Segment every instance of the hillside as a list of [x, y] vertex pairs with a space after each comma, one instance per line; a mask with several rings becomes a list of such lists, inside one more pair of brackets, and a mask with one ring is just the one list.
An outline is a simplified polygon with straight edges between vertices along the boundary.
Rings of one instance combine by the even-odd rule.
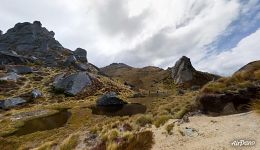
[[[87, 51], [79, 47], [74, 51], [63, 47], [55, 38], [55, 33], [42, 26], [38, 20], [32, 23], [19, 23], [0, 36], [0, 150], [7, 150], [23, 149], [52, 150], [82, 149], [87, 150], [126, 150], [177, 149], [212, 148], [209, 144], [217, 144], [218, 148], [229, 148], [227, 141], [239, 135], [247, 135], [254, 131], [253, 138], [258, 135], [259, 118], [254, 112], [246, 113], [244, 112], [253, 111], [259, 112], [260, 86], [260, 61], [251, 62], [229, 77], [224, 77], [196, 70], [192, 65], [190, 58], [184, 56], [179, 59], [174, 66], [166, 70], [152, 66], [137, 68], [121, 63], [114, 63], [100, 69], [87, 60]], [[253, 129], [248, 123], [252, 118], [255, 122]], [[222, 116], [236, 113], [245, 113], [235, 116]], [[223, 147], [211, 140], [220, 140]], [[197, 141], [189, 135], [196, 134]], [[250, 128], [249, 132], [244, 134], [246, 128]], [[230, 124], [237, 127], [224, 127]], [[244, 130], [240, 134], [237, 130]], [[206, 140], [210, 143], [202, 143]], [[229, 135], [223, 136], [224, 132]]]
[[152, 67], [152, 66], [141, 68], [137, 68], [131, 67], [127, 65], [118, 63], [120, 64], [112, 64], [103, 68], [100, 69], [102, 72], [112, 78], [132, 87], [133, 90], [139, 91], [146, 90], [146, 91], [150, 90], [152, 92], [160, 91], [164, 90], [163, 83], [164, 79], [165, 79], [169, 76], [170, 72], [157, 67]]

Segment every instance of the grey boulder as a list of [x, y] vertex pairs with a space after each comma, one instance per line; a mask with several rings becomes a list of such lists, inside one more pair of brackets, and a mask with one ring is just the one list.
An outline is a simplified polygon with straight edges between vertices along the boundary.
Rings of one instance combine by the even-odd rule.
[[32, 68], [27, 66], [23, 66], [19, 65], [20, 66], [9, 66], [8, 71], [9, 72], [14, 72], [18, 74], [28, 74], [33, 72]]
[[172, 69], [172, 78], [174, 79], [175, 83], [180, 84], [185, 83], [183, 82], [191, 81], [193, 78], [193, 72], [195, 72], [195, 69], [193, 67], [189, 58], [185, 56], [182, 57], [177, 61], [175, 65]]
[[65, 60], [64, 65], [67, 66], [74, 65], [77, 61], [76, 57], [72, 55], [70, 56]]
[[42, 97], [42, 92], [37, 89], [33, 89], [31, 93], [33, 99], [38, 99], [36, 98]]
[[81, 92], [88, 86], [92, 85], [91, 77], [86, 73], [88, 72], [79, 72], [67, 76], [64, 74], [58, 75], [55, 79], [53, 84], [54, 90], [58, 92], [62, 92], [68, 95], [74, 96]]
[[87, 51], [86, 50], [81, 48], [77, 48], [74, 52], [74, 54], [78, 61], [83, 62], [88, 62], [87, 57]]
[[0, 78], [1, 81], [12, 81], [16, 82], [20, 77], [19, 75], [16, 74], [18, 73], [12, 72], [8, 73], [7, 72], [6, 76]]
[[15, 107], [26, 103], [27, 101], [22, 98], [18, 97], [14, 98], [11, 98], [3, 100], [0, 100], [0, 108], [3, 109], [7, 109]]
[[114, 92], [109, 92], [107, 93], [97, 100], [96, 103], [97, 106], [118, 106], [116, 105], [120, 106], [128, 103], [124, 101], [117, 97], [116, 93]]

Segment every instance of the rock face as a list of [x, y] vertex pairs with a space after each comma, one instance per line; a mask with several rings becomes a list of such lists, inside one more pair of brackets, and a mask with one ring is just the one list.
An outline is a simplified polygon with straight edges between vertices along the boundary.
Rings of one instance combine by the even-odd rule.
[[[9, 61], [5, 60], [1, 60], [2, 64], [9, 64], [13, 62], [17, 63], [18, 64], [24, 63], [24, 60], [21, 60], [21, 56], [24, 57], [29, 58], [33, 57], [38, 59], [42, 61], [44, 64], [49, 65], [55, 65], [57, 60], [62, 59], [63, 55], [66, 51], [59, 42], [55, 40], [54, 35], [55, 35], [53, 31], [49, 31], [45, 28], [41, 26], [43, 25], [38, 21], [36, 21], [32, 23], [32, 24], [28, 22], [23, 23], [19, 23], [14, 26], [14, 28], [9, 29], [6, 33], [1, 36], [0, 37], [0, 52], [5, 52], [10, 59], [8, 59]], [[18, 54], [14, 54], [10, 55], [12, 50], [13, 51]], [[11, 58], [14, 59], [10, 61]]]
[[178, 85], [179, 84], [184, 83], [184, 82], [191, 81], [193, 78], [193, 72], [197, 71], [193, 68], [193, 67], [189, 58], [185, 56], [184, 56], [178, 60], [175, 65], [172, 69], [172, 77]]
[[85, 72], [78, 72], [80, 73], [76, 73], [66, 76], [63, 74], [60, 75], [56, 77], [53, 85], [55, 90], [58, 91], [63, 92], [68, 95], [74, 96], [83, 91], [86, 87], [91, 85], [92, 83], [90, 76]]
[[33, 61], [29, 58], [25, 57], [15, 54], [14, 54], [10, 52], [5, 52], [1, 51], [1, 46], [0, 48], [0, 65], [4, 65], [8, 64], [15, 65], [19, 64], [23, 64]]
[[171, 68], [172, 76], [173, 79], [176, 84], [180, 84], [185, 85], [189, 87], [194, 86], [201, 86], [212, 80], [220, 78], [219, 77], [219, 76], [203, 72], [198, 71], [193, 67], [189, 58], [185, 56], [183, 56], [178, 60], [173, 68]]
[[96, 105], [99, 106], [115, 106], [119, 105], [120, 106], [128, 103], [124, 101], [117, 97], [116, 93], [114, 92], [110, 92], [108, 93], [107, 93], [97, 100]]
[[54, 37], [55, 33], [53, 31], [49, 31], [44, 27], [42, 25], [38, 20], [32, 23], [27, 22], [21, 23], [16, 24], [13, 28], [9, 29], [6, 33], [0, 36], [0, 65], [18, 65], [25, 64], [29, 62], [39, 62], [44, 65], [50, 67], [64, 67], [68, 67], [70, 65], [76, 69], [83, 71], [87, 71], [88, 69], [87, 51], [81, 48], [79, 48], [74, 51], [64, 48]]
[[20, 23], [16, 24], [14, 28], [8, 30], [5, 34], [1, 36], [0, 40], [0, 44], [2, 47], [1, 51], [2, 49], [3, 51], [10, 50], [14, 50], [18, 52], [18, 53], [22, 53], [30, 51], [48, 51], [50, 47], [50, 49], [57, 49], [62, 48], [62, 46], [59, 42], [54, 39], [54, 35], [55, 35], [53, 31], [49, 31], [45, 28], [43, 28], [41, 23], [38, 21], [36, 21], [32, 24], [27, 22], [23, 23]]
[[260, 98], [260, 87], [249, 87], [243, 90], [240, 90], [236, 93], [226, 93], [204, 94], [198, 97], [197, 99], [200, 104], [202, 110], [206, 113], [210, 113], [221, 114], [221, 115], [226, 114], [231, 114], [243, 112], [248, 111], [250, 103], [255, 99]]
[[14, 72], [18, 74], [28, 74], [33, 72], [33, 71], [31, 67], [18, 65], [19, 66], [9, 66], [7, 72]]
[[22, 98], [18, 97], [14, 98], [10, 98], [5, 100], [0, 100], [0, 108], [3, 109], [7, 109], [21, 105], [26, 103], [27, 101]]

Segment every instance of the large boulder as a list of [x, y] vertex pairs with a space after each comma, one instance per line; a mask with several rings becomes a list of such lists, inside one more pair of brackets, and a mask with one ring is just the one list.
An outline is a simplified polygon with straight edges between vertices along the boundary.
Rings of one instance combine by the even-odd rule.
[[76, 57], [78, 61], [83, 62], [88, 62], [87, 57], [87, 51], [86, 50], [81, 48], [77, 48], [74, 52], [74, 56]]
[[109, 92], [107, 93], [97, 100], [96, 103], [97, 106], [121, 106], [125, 104], [126, 104], [128, 103], [124, 101], [117, 97], [116, 93], [114, 92]]
[[0, 100], [0, 109], [7, 109], [19, 106], [24, 104], [28, 102], [24, 99], [19, 97], [15, 97], [17, 98], [11, 98], [3, 100]]
[[89, 76], [87, 72], [79, 72], [77, 73], [76, 73], [69, 75], [62, 74], [56, 77], [54, 81], [53, 86], [56, 91], [63, 92], [68, 95], [74, 96], [81, 92], [88, 86], [92, 85], [91, 77]]
[[182, 57], [177, 61], [175, 65], [172, 69], [172, 77], [177, 84], [180, 84], [185, 82], [190, 81], [193, 79], [193, 72], [197, 71], [193, 68], [193, 67], [189, 58], [185, 56]]
[[190, 87], [195, 86], [200, 87], [209, 82], [210, 81], [220, 78], [221, 77], [216, 75], [203, 72], [197, 71], [192, 65], [189, 57], [183, 56], [176, 62], [174, 67], [172, 68], [170, 68], [172, 77], [173, 78], [175, 83], [180, 85], [184, 85], [188, 87]]
[[27, 66], [17, 65], [19, 66], [9, 66], [7, 72], [14, 72], [18, 74], [28, 74], [33, 72], [32, 68]]

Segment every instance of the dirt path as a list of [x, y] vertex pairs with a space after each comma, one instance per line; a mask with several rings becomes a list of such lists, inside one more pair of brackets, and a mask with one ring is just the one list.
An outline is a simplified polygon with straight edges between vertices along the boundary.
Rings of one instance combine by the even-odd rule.
[[[166, 125], [171, 123], [176, 120], [171, 120], [164, 126], [159, 128], [158, 129], [154, 127], [151, 129], [154, 133], [155, 143], [152, 150], [230, 150], [234, 149], [245, 150], [260, 150], [260, 115], [256, 114], [252, 112], [246, 113], [226, 116], [216, 117], [200, 116], [196, 116], [190, 117], [190, 122], [182, 124], [179, 126], [175, 125], [172, 136], [167, 134], [165, 128]], [[243, 147], [236, 146], [232, 146], [232, 142], [237, 139], [253, 140], [257, 143], [253, 146], [241, 146]]]

